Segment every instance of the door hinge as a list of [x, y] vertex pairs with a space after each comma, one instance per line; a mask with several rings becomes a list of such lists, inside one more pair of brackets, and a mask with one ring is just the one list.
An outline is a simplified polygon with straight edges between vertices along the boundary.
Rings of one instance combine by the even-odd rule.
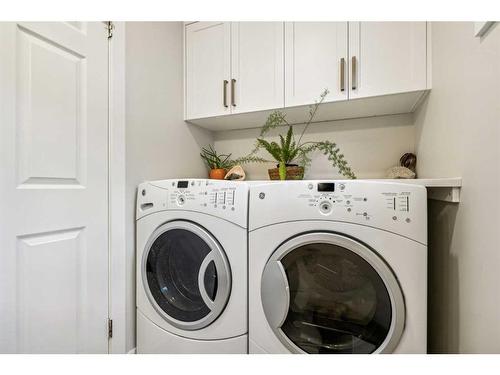
[[111, 39], [113, 36], [114, 25], [113, 22], [109, 21], [107, 21], [106, 24], [107, 35], [108, 39]]
[[113, 336], [113, 320], [108, 318], [108, 338], [112, 338]]

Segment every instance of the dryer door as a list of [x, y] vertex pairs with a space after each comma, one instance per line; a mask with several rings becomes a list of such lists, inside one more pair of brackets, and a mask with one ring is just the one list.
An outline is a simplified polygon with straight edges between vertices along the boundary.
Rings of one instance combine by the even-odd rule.
[[217, 240], [205, 229], [191, 222], [185, 221], [174, 221], [165, 224], [154, 232], [147, 244], [142, 261], [142, 277], [146, 293], [151, 303], [162, 317], [171, 324], [179, 328], [187, 330], [195, 330], [203, 328], [212, 323], [222, 313], [229, 297], [231, 285], [230, 268], [224, 252]]
[[403, 297], [400, 287], [393, 273], [383, 260], [370, 248], [350, 238], [337, 234], [324, 232], [303, 234], [287, 241], [276, 250], [267, 263], [262, 276], [261, 292], [263, 308], [269, 324], [277, 336], [290, 351], [302, 353], [340, 353], [338, 354], [393, 352], [403, 332], [405, 317], [405, 309]]

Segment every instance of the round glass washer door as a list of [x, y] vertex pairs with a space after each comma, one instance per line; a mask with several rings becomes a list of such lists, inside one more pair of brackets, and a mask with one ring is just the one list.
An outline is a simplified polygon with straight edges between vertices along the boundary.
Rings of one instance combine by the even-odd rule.
[[142, 276], [145, 289], [150, 302], [159, 314], [168, 322], [174, 326], [186, 330], [195, 330], [203, 328], [215, 321], [225, 308], [229, 297], [231, 286], [230, 268], [225, 253], [216, 239], [205, 229], [189, 221], [171, 221], [158, 228], [152, 235], [146, 246], [142, 260]]
[[293, 353], [330, 354], [350, 354], [391, 353], [397, 345], [404, 329], [405, 313], [403, 294], [394, 274], [382, 259], [372, 250], [363, 244], [348, 237], [333, 233], [318, 232], [300, 235], [289, 240], [276, 249], [266, 264], [262, 277], [261, 290], [262, 303], [267, 320], [273, 330], [282, 343]]

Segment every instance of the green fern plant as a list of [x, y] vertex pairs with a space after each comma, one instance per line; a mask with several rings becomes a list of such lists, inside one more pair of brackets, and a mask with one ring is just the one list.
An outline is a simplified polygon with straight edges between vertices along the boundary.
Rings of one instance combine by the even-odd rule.
[[[270, 162], [270, 160], [255, 156], [262, 148], [269, 153], [278, 164], [280, 179], [283, 180], [286, 178], [286, 165], [295, 162], [304, 168], [310, 165], [311, 161], [310, 154], [317, 151], [322, 152], [332, 164], [333, 167], [338, 169], [341, 174], [347, 178], [352, 179], [357, 178], [348, 164], [336, 143], [328, 141], [318, 141], [302, 142], [302, 138], [309, 126], [313, 121], [319, 107], [323, 102], [329, 92], [327, 89], [320, 95], [320, 99], [313, 105], [309, 107], [309, 117], [298, 139], [295, 139], [294, 131], [292, 125], [287, 122], [285, 113], [278, 110], [271, 113], [262, 127], [259, 136], [256, 141], [254, 149], [246, 156], [239, 158], [234, 161], [236, 164], [240, 164], [252, 162]], [[273, 129], [282, 126], [287, 126], [288, 130], [285, 136], [279, 134], [279, 143], [274, 141], [266, 141], [265, 136]]]

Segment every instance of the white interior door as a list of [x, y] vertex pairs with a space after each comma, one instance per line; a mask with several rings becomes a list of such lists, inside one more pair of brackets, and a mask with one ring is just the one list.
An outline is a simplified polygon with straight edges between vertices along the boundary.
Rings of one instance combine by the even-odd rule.
[[231, 113], [238, 113], [284, 107], [284, 81], [283, 40], [284, 26], [283, 22], [232, 22], [231, 27], [231, 79]]
[[230, 34], [230, 22], [197, 22], [186, 26], [185, 37], [185, 54], [186, 62], [185, 66], [186, 98], [186, 119], [193, 119], [221, 115], [230, 113], [229, 96], [231, 35]]
[[347, 46], [348, 48], [347, 22], [285, 22], [285, 106], [294, 106], [311, 104], [318, 100], [322, 92], [327, 88], [330, 92], [324, 101], [346, 100], [348, 95], [347, 79], [348, 75]]
[[422, 90], [426, 90], [427, 58], [426, 54], [427, 46], [426, 22], [349, 22], [349, 66], [350, 70], [349, 79], [349, 98], [357, 98]]
[[103, 353], [108, 351], [107, 325], [108, 307], [108, 206], [107, 202], [108, 44], [104, 23], [0, 23], [0, 284], [0, 352], [39, 353]]

